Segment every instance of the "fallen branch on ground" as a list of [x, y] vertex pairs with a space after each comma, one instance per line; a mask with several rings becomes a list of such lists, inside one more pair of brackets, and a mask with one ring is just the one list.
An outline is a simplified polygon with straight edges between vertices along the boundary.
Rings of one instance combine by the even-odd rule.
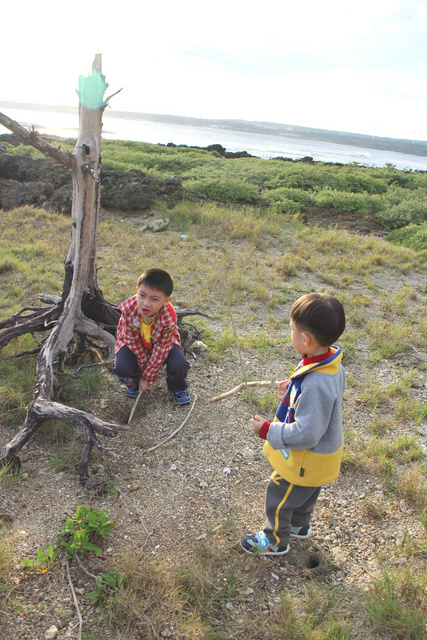
[[230, 397], [247, 388], [257, 387], [272, 388], [277, 388], [279, 384], [279, 381], [272, 380], [270, 381], [256, 381], [244, 382], [229, 391], [223, 393], [208, 400], [209, 403], [213, 403], [224, 399]]
[[67, 578], [72, 595], [74, 607], [78, 618], [79, 627], [78, 636], [78, 640], [81, 640], [82, 636], [83, 621], [82, 618], [79, 607], [78, 602], [74, 588], [71, 578], [69, 564], [67, 559], [66, 564]]
[[146, 453], [151, 452], [163, 445], [168, 441], [174, 437], [184, 426], [188, 420], [194, 408], [197, 398], [197, 393], [194, 398], [194, 401], [192, 406], [185, 419], [179, 427], [171, 434], [166, 439], [154, 446], [143, 451]]

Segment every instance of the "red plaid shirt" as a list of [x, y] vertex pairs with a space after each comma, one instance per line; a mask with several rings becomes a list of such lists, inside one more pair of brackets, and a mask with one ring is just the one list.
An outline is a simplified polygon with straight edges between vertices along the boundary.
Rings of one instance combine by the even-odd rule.
[[151, 327], [151, 338], [152, 346], [150, 350], [145, 346], [140, 332], [141, 328], [142, 317], [137, 307], [137, 296], [135, 295], [122, 303], [119, 307], [121, 314], [118, 326], [115, 353], [122, 347], [126, 345], [136, 356], [142, 373], [142, 380], [151, 386], [156, 380], [160, 369], [164, 363], [169, 352], [174, 344], [181, 346], [177, 323], [177, 315], [171, 303], [164, 305], [159, 311]]

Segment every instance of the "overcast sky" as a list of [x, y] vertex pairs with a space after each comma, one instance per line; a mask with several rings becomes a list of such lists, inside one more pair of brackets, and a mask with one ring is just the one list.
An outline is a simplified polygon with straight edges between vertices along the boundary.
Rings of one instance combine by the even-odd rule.
[[109, 84], [106, 96], [124, 87], [110, 102], [111, 109], [210, 118], [225, 118], [268, 121], [385, 136], [427, 140], [427, 0], [359, 0], [349, 3], [342, 0], [264, 0], [253, 4], [247, 0], [180, 1], [106, 0], [99, 2], [76, 0], [72, 2], [15, 0], [0, 11], [0, 100], [77, 106], [78, 76], [89, 74], [95, 54], [102, 53], [103, 71]]

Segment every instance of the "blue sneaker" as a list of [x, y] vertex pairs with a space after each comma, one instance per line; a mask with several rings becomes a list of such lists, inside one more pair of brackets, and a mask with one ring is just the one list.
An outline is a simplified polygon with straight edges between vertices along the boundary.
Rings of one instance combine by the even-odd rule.
[[291, 530], [290, 535], [295, 538], [301, 539], [305, 539], [309, 538], [312, 534], [312, 530], [309, 524], [308, 524], [301, 527], [295, 527], [291, 526]]
[[270, 555], [273, 556], [278, 556], [287, 554], [289, 550], [289, 545], [282, 547], [276, 546], [271, 543], [263, 531], [255, 534], [247, 534], [241, 539], [240, 544], [245, 551], [251, 554], [256, 554], [264, 556]]
[[137, 398], [139, 392], [136, 388], [136, 390], [130, 387], [127, 388], [126, 393], [127, 397], [133, 398]]
[[173, 396], [175, 404], [180, 405], [182, 405], [187, 404], [191, 402], [191, 398], [190, 395], [187, 390], [182, 390], [184, 391], [173, 392]]

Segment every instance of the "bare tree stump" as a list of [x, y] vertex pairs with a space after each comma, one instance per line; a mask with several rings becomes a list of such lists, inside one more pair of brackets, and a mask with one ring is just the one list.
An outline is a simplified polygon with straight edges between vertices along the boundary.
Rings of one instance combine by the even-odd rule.
[[[45, 420], [57, 420], [81, 427], [85, 440], [79, 468], [80, 481], [84, 484], [88, 479], [88, 461], [94, 445], [102, 452], [110, 451], [98, 440], [98, 435], [113, 437], [127, 426], [105, 422], [88, 413], [71, 408], [52, 400], [54, 376], [53, 363], [56, 359], [63, 363], [73, 340], [82, 343], [89, 338], [106, 345], [109, 354], [108, 361], [113, 361], [116, 330], [120, 315], [118, 307], [106, 301], [98, 286], [96, 262], [100, 191], [99, 177], [102, 116], [110, 98], [103, 99], [108, 85], [102, 72], [101, 54], [94, 58], [91, 75], [79, 78], [79, 135], [73, 153], [65, 153], [42, 139], [34, 129], [30, 131], [0, 112], [0, 123], [22, 139], [23, 143], [34, 147], [71, 170], [73, 190], [71, 224], [71, 241], [65, 264], [65, 272], [61, 296], [39, 296], [45, 307], [25, 307], [0, 323], [0, 350], [12, 340], [26, 333], [49, 333], [34, 349], [10, 357], [21, 357], [37, 353], [36, 380], [32, 400], [22, 427], [14, 438], [0, 449], [0, 463], [20, 468], [18, 453]], [[187, 315], [206, 315], [196, 310], [177, 311], [184, 351], [190, 351], [191, 343], [200, 333], [194, 326], [186, 323], [189, 328], [182, 327], [181, 318]]]
[[112, 359], [115, 343], [115, 329], [120, 315], [118, 309], [105, 301], [97, 283], [96, 259], [100, 189], [99, 175], [102, 116], [108, 101], [104, 96], [107, 84], [101, 70], [101, 55], [96, 55], [90, 76], [79, 78], [79, 136], [73, 153], [65, 153], [40, 138], [36, 131], [29, 131], [1, 113], [0, 122], [23, 140], [68, 168], [72, 174], [73, 194], [71, 243], [65, 263], [65, 273], [62, 296], [59, 301], [45, 308], [34, 308], [24, 309], [0, 324], [0, 349], [17, 336], [30, 332], [52, 330], [40, 348], [37, 361], [36, 378], [32, 402], [28, 409], [24, 423], [16, 436], [0, 450], [0, 460], [4, 463], [10, 463], [17, 458], [17, 454], [44, 420], [57, 420], [80, 426], [85, 436], [85, 444], [81, 458], [79, 474], [83, 484], [88, 478], [88, 461], [93, 445], [104, 451], [108, 450], [98, 441], [97, 434], [112, 437], [125, 427], [104, 422], [92, 415], [51, 401], [53, 385], [53, 362], [56, 357], [63, 358], [75, 334], [89, 336], [105, 343]]

